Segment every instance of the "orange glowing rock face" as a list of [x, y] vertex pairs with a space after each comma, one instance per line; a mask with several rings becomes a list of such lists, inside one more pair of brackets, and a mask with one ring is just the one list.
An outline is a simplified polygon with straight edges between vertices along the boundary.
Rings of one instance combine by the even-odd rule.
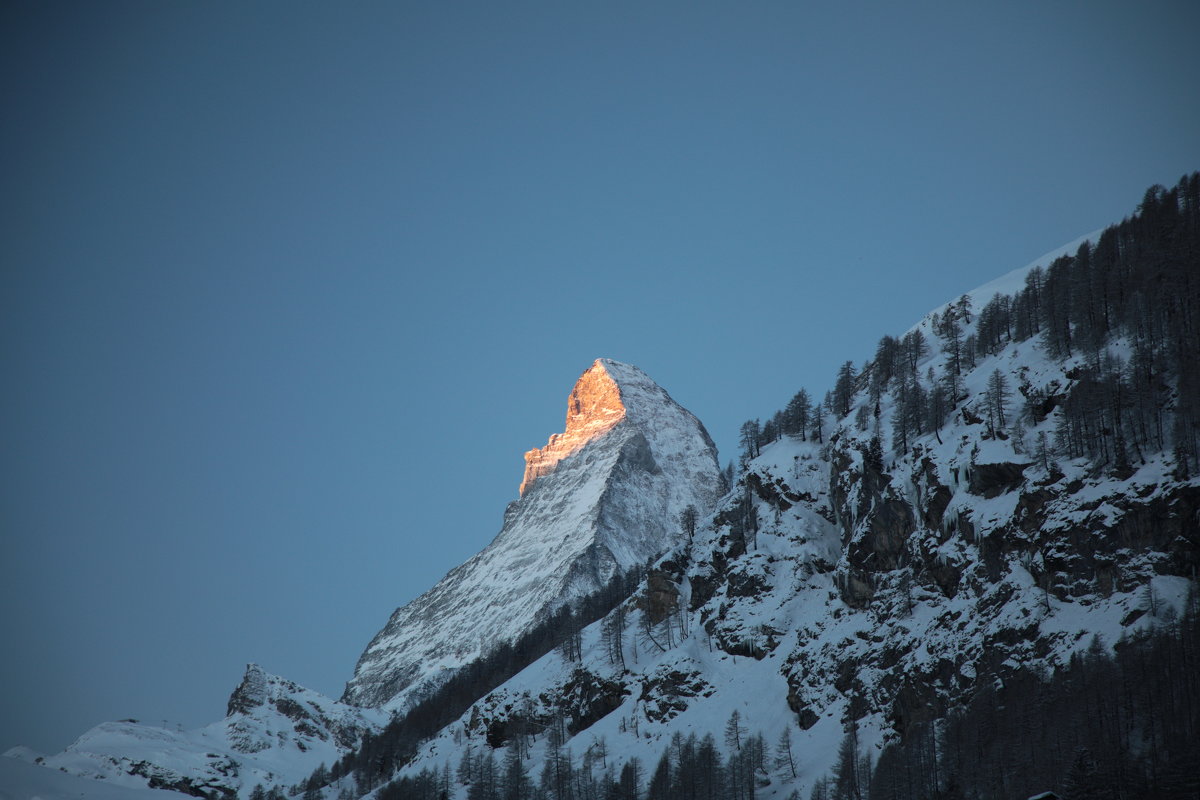
[[551, 473], [559, 462], [611, 429], [625, 417], [626, 410], [621, 398], [619, 387], [598, 360], [577, 381], [568, 399], [568, 408], [564, 433], [551, 435], [545, 447], [528, 451], [524, 456], [526, 465], [520, 492], [522, 496], [538, 477]]

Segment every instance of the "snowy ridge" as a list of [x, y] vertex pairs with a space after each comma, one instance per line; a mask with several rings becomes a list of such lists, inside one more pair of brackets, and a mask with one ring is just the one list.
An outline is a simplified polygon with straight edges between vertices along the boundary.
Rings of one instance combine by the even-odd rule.
[[[485, 654], [496, 642], [513, 640], [544, 615], [575, 598], [599, 588], [615, 573], [667, 550], [678, 536], [677, 518], [688, 505], [708, 510], [719, 495], [721, 484], [715, 448], [703, 426], [638, 368], [602, 358], [583, 374], [572, 393], [566, 435], [552, 437], [548, 450], [559, 447], [536, 474], [527, 473], [522, 497], [509, 506], [501, 532], [484, 551], [449, 573], [430, 590], [396, 612], [363, 653], [344, 698], [357, 705], [399, 708], [445, 680], [451, 671]], [[614, 384], [619, 396], [619, 409], [610, 394]], [[603, 402], [588, 402], [597, 392], [604, 395]], [[589, 415], [603, 417], [596, 425]]]
[[[1066, 244], [1047, 252], [1024, 266], [1011, 271], [964, 294], [971, 302], [973, 308], [978, 309], [998, 294], [1012, 295], [1021, 290], [1025, 283], [1026, 276], [1035, 268], [1040, 267], [1044, 269], [1060, 257], [1074, 255], [1080, 246], [1086, 242], [1094, 245], [1099, 239], [1105, 229], [1100, 229], [1079, 237]], [[936, 314], [942, 314], [962, 298], [956, 298], [930, 311], [914, 329], [926, 324]]]
[[356, 745], [364, 732], [379, 729], [388, 719], [383, 713], [348, 707], [251, 664], [229, 703], [229, 715], [223, 720], [195, 730], [177, 730], [129, 721], [103, 723], [86, 732], [61, 753], [46, 757], [11, 751], [5, 755], [79, 777], [105, 781], [105, 785], [135, 790], [131, 797], [151, 797], [146, 787], [176, 790], [165, 796], [194, 795], [201, 792], [247, 797], [255, 785], [290, 784], [308, 775], [321, 764], [331, 764]]

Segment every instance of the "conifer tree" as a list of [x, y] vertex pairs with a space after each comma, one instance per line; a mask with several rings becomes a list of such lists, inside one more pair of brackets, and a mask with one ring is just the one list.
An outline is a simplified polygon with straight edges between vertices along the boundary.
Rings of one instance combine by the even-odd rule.
[[562, 716], [558, 715], [551, 720], [546, 731], [546, 749], [545, 760], [540, 780], [541, 789], [553, 800], [572, 800], [573, 763], [569, 750], [563, 749], [567, 739], [565, 722]]
[[801, 388], [789, 402], [783, 413], [782, 425], [784, 433], [804, 439], [807, 432], [812, 406], [811, 400], [806, 390]]
[[745, 734], [745, 730], [741, 723], [739, 711], [735, 709], [731, 713], [725, 727], [725, 743], [728, 748], [735, 751], [740, 751], [742, 747], [742, 742]]
[[926, 414], [927, 418], [925, 428], [936, 433], [941, 429], [950, 413], [952, 405], [943, 381], [937, 380], [931, 368], [929, 378], [931, 386], [927, 398]]
[[646, 795], [647, 800], [671, 800], [671, 766], [668, 751], [664, 750], [654, 771], [651, 776]]
[[639, 800], [641, 777], [641, 761], [635, 756], [624, 764], [621, 770], [615, 794], [615, 800]]
[[882, 447], [878, 434], [871, 437], [867, 447], [863, 455], [865, 466], [879, 473], [883, 472], [883, 454]]
[[833, 800], [863, 800], [861, 789], [861, 777], [859, 773], [859, 763], [857, 737], [857, 727], [852, 720], [848, 726], [839, 749], [838, 757], [834, 773], [834, 785], [832, 795]]
[[1103, 785], [1098, 775], [1097, 765], [1089, 750], [1085, 747], [1081, 747], [1077, 751], [1073, 762], [1064, 782], [1063, 793], [1063, 800], [1096, 800], [1102, 796]]
[[494, 752], [487, 748], [488, 753], [478, 756], [476, 780], [469, 786], [467, 796], [469, 800], [499, 800], [499, 789], [498, 772]]
[[924, 335], [919, 328], [915, 328], [902, 338], [901, 342], [908, 373], [914, 376], [917, 372], [919, 361], [929, 353], [929, 348]]
[[943, 325], [940, 332], [943, 344], [943, 351], [948, 357], [946, 365], [947, 372], [957, 377], [962, 374], [962, 328], [956, 320], [951, 317]]
[[457, 782], [463, 785], [469, 785], [475, 781], [477, 777], [474, 748], [473, 743], [468, 739], [466, 745], [463, 749], [461, 758], [456, 773], [456, 778]]
[[857, 376], [853, 362], [846, 360], [839, 369], [833, 392], [833, 400], [836, 417], [842, 418], [848, 415], [850, 410], [850, 405], [855, 393], [855, 380]]
[[997, 368], [988, 378], [985, 394], [985, 401], [989, 430], [994, 435], [1006, 426], [1005, 408], [1009, 395], [1007, 379]]
[[519, 748], [510, 746], [506, 754], [503, 772], [502, 793], [503, 800], [525, 800], [529, 795], [532, 785]]
[[785, 726], [776, 745], [776, 751], [775, 766], [784, 776], [797, 777], [795, 758], [793, 752], [790, 726]]
[[757, 457], [759, 453], [759, 444], [761, 433], [761, 428], [758, 420], [748, 420], [741, 425], [740, 432], [740, 436], [739, 440], [742, 447], [742, 459], [744, 463]]
[[894, 337], [884, 335], [878, 344], [873, 362], [872, 377], [872, 387], [873, 399], [877, 399], [883, 388], [888, 385], [894, 376], [900, 347], [899, 343]]

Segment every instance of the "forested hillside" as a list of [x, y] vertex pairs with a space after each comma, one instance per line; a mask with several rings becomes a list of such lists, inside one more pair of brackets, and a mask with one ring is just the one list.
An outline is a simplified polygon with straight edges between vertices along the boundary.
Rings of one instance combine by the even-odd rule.
[[[743, 461], [756, 456], [762, 447], [785, 434], [823, 440], [829, 425], [850, 414], [853, 398], [865, 391], [870, 401], [857, 407], [854, 425], [865, 431], [872, 411], [877, 415], [883, 393], [895, 394], [891, 447], [903, 453], [916, 437], [941, 431], [957, 407], [971, 411], [996, 436], [1041, 421], [1058, 408], [1053, 438], [1030, 443], [1039, 459], [1086, 458], [1095, 466], [1124, 471], [1147, 454], [1172, 447], [1178, 469], [1185, 475], [1197, 471], [1200, 454], [1200, 173], [1192, 173], [1170, 189], [1150, 187], [1135, 214], [1043, 268], [1037, 265], [1023, 274], [1023, 286], [1012, 293], [996, 292], [977, 309], [967, 294], [930, 317], [936, 338], [931, 342], [920, 325], [901, 336], [883, 335], [873, 357], [858, 371], [850, 360], [838, 371], [833, 388], [818, 402], [804, 389], [765, 423], [750, 421], [742, 426]], [[1009, 409], [1013, 388], [1002, 375], [991, 377], [983, 396], [970, 398], [962, 377], [986, 357], [998, 355], [1004, 347], [1032, 340], [1050, 360], [1080, 362], [1066, 374], [1070, 385], [1020, 386], [1019, 406]], [[935, 347], [942, 354], [923, 375], [917, 369]]]

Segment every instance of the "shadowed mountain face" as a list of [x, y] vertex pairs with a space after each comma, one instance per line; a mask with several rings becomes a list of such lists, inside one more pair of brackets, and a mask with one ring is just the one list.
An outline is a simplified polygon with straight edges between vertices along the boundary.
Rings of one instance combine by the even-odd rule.
[[443, 682], [458, 668], [487, 652], [496, 642], [514, 639], [547, 613], [605, 584], [616, 572], [643, 562], [673, 546], [680, 534], [676, 519], [690, 505], [704, 512], [717, 500], [722, 485], [715, 446], [700, 422], [638, 368], [600, 358], [579, 379], [569, 397], [565, 432], [553, 435], [545, 447], [528, 452], [520, 499], [509, 506], [501, 532], [483, 552], [455, 569], [430, 590], [396, 612], [362, 655], [343, 699], [355, 705], [401, 707], [412, 697]]

